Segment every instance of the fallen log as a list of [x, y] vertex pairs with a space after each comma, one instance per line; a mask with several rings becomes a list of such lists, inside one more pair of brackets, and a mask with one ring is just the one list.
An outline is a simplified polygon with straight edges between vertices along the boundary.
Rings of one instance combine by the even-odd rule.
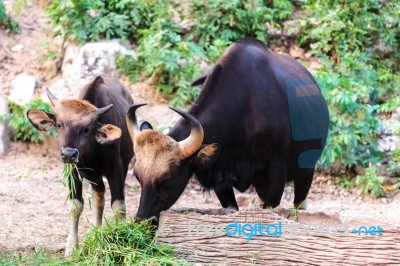
[[230, 264], [239, 265], [327, 265], [400, 265], [400, 226], [359, 221], [353, 221], [349, 223], [343, 223], [339, 216], [330, 216], [323, 213], [310, 213], [303, 211], [298, 212], [298, 223], [284, 218], [288, 210], [282, 209], [274, 212], [269, 210], [255, 209], [242, 210], [238, 212], [224, 209], [218, 210], [208, 210], [180, 209], [161, 212], [157, 241], [174, 246], [177, 253], [183, 256], [191, 263], [226, 265]]

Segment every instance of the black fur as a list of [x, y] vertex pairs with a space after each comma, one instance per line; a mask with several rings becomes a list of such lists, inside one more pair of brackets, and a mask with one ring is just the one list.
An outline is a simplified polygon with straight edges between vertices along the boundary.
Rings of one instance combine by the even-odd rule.
[[[202, 125], [204, 132], [204, 145], [215, 143], [219, 144], [219, 155], [212, 164], [204, 164], [196, 159], [197, 153], [190, 159], [182, 162], [177, 172], [179, 183], [170, 189], [171, 200], [165, 201], [158, 199], [156, 193], [152, 196], [146, 195], [146, 200], [140, 201], [141, 217], [158, 216], [161, 211], [169, 208], [182, 193], [190, 177], [194, 173], [202, 186], [206, 189], [213, 189], [223, 207], [238, 208], [232, 188], [244, 191], [253, 185], [259, 197], [265, 202], [264, 207], [279, 205], [286, 181], [293, 180], [295, 188], [295, 204], [305, 200], [311, 185], [316, 161], [325, 143], [329, 121], [327, 105], [313, 77], [303, 66], [290, 57], [273, 53], [260, 42], [253, 39], [244, 39], [231, 45], [216, 63], [212, 73], [195, 81], [193, 85], [203, 84], [201, 94], [189, 111]], [[301, 139], [303, 133], [307, 128], [302, 128], [302, 122], [307, 122], [296, 108], [291, 111], [290, 94], [296, 92], [296, 101], [302, 101], [300, 107], [312, 115], [318, 114], [313, 130], [319, 131], [321, 136], [315, 139]], [[180, 119], [168, 135], [177, 141], [185, 139], [190, 134], [190, 126], [185, 119]], [[315, 150], [317, 154], [307, 161], [308, 165], [300, 165], [298, 156], [309, 150]], [[300, 132], [300, 137], [297, 141], [293, 132]], [[290, 85], [293, 80], [297, 82], [295, 86]]]

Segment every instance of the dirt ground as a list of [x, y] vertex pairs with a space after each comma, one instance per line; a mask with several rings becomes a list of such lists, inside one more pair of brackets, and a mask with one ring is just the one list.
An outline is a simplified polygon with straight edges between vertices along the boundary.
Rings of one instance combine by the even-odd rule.
[[[67, 237], [68, 215], [68, 207], [65, 203], [68, 189], [60, 183], [62, 172], [62, 165], [58, 157], [57, 141], [51, 139], [40, 145], [21, 143], [12, 143], [10, 150], [6, 157], [0, 158], [0, 250], [49, 250], [58, 251], [63, 249]], [[46, 52], [43, 48], [43, 44], [51, 41], [47, 23], [43, 16], [42, 8], [46, 5], [46, 1], [26, 1], [23, 11], [18, 16], [22, 30], [22, 35], [15, 35], [0, 28], [0, 90], [5, 96], [10, 94], [10, 82], [15, 76], [23, 71], [36, 77], [41, 85], [49, 86], [57, 78], [54, 63], [50, 62], [42, 63], [38, 61]], [[335, 185], [333, 177], [316, 174], [310, 194], [308, 209], [311, 213], [322, 211], [331, 215], [340, 215], [343, 222], [355, 220], [368, 221], [368, 225], [387, 224], [400, 229], [400, 193], [392, 193], [388, 198], [372, 199], [363, 196], [357, 189], [347, 190]], [[176, 121], [177, 117], [167, 108], [166, 104], [159, 103], [140, 86], [130, 86], [132, 95], [137, 102], [144, 100], [151, 103], [151, 113], [145, 118], [157, 125], [164, 126]], [[203, 193], [196, 181], [191, 181], [182, 196], [173, 207], [221, 208], [214, 193]], [[140, 195], [140, 188], [130, 169], [126, 184], [127, 192], [126, 202], [128, 215], [133, 217], [137, 209]], [[80, 237], [90, 229], [94, 212], [89, 210], [88, 200], [85, 195], [86, 202], [79, 229]], [[255, 203], [254, 192], [250, 191], [244, 193], [235, 193], [240, 208], [253, 207]], [[286, 187], [281, 206], [290, 207], [293, 200], [293, 186]], [[111, 217], [108, 190], [106, 196], [106, 217]], [[11, 48], [20, 43], [24, 45], [23, 51], [12, 52]], [[15, 1], [4, 1], [9, 8]]]

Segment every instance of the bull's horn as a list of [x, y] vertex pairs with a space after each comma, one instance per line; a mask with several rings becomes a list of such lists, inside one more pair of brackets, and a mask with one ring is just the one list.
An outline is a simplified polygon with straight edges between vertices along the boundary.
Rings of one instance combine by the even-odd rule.
[[201, 125], [199, 121], [191, 115], [188, 113], [179, 110], [172, 107], [169, 108], [173, 110], [179, 114], [183, 117], [190, 123], [191, 127], [191, 131], [190, 135], [186, 139], [179, 142], [178, 141], [180, 151], [180, 155], [181, 159], [182, 160], [187, 158], [193, 154], [199, 149], [202, 144], [204, 136], [204, 133]]
[[57, 97], [52, 94], [48, 88], [45, 88], [46, 93], [50, 101], [53, 106], [57, 106], [56, 105], [58, 101]]
[[128, 111], [127, 114], [126, 121], [129, 133], [132, 140], [133, 142], [134, 140], [135, 133], [141, 132], [138, 126], [136, 117], [135, 112], [139, 107], [146, 105], [146, 103], [143, 104], [135, 104], [130, 106]]
[[100, 108], [97, 109], [97, 113], [99, 116], [109, 111], [113, 106], [113, 104], [110, 104], [110, 105]]

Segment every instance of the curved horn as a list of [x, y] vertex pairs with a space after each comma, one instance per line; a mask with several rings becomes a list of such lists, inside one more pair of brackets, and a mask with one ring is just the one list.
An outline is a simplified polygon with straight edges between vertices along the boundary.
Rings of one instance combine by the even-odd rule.
[[147, 105], [146, 103], [142, 104], [135, 104], [130, 106], [128, 111], [127, 114], [126, 121], [129, 133], [132, 140], [133, 142], [134, 140], [135, 133], [138, 133], [140, 130], [138, 126], [136, 117], [135, 112], [138, 108], [142, 106]]
[[48, 88], [45, 88], [46, 93], [52, 105], [55, 106], [58, 102], [58, 101], [57, 97], [52, 94]]
[[110, 105], [100, 108], [98, 108], [96, 112], [98, 116], [99, 116], [109, 111], [113, 106], [113, 104], [110, 104]]
[[188, 113], [179, 110], [172, 107], [168, 107], [173, 110], [179, 114], [189, 122], [191, 126], [191, 131], [190, 135], [186, 139], [179, 142], [178, 141], [180, 152], [180, 156], [182, 160], [187, 158], [193, 154], [199, 149], [202, 144], [204, 136], [204, 133], [201, 125], [199, 121], [191, 115]]

